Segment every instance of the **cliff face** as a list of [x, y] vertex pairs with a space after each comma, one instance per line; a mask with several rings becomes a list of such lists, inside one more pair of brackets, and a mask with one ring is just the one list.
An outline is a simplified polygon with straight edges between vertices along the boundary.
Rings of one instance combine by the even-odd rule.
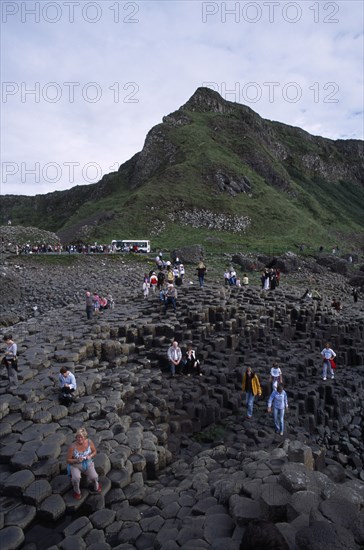
[[202, 209], [228, 215], [252, 216], [252, 228], [262, 216], [270, 215], [269, 210], [280, 211], [282, 200], [287, 210], [283, 214], [287, 220], [297, 218], [297, 210], [309, 209], [321, 226], [336, 222], [325, 217], [320, 205], [332, 194], [334, 202], [340, 204], [342, 216], [354, 224], [360, 224], [360, 203], [364, 197], [364, 155], [363, 142], [357, 140], [335, 141], [311, 135], [301, 129], [277, 122], [265, 120], [248, 107], [227, 101], [214, 91], [206, 88], [198, 88], [191, 98], [176, 111], [164, 117], [162, 123], [152, 128], [147, 135], [143, 149], [120, 167], [117, 173], [107, 174], [98, 184], [74, 187], [70, 190], [32, 197], [16, 196], [3, 196], [0, 213], [4, 222], [11, 218], [14, 224], [31, 225], [61, 233], [70, 241], [83, 226], [88, 225], [88, 235], [109, 235], [112, 227], [120, 227], [121, 231], [145, 231], [159, 219], [167, 230], [175, 211], [161, 206], [160, 195], [164, 197], [163, 204], [177, 203], [179, 210], [193, 208], [197, 213]]

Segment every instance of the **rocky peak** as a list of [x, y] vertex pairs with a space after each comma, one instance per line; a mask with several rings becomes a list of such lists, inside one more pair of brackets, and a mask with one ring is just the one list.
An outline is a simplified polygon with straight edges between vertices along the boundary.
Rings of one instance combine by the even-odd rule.
[[215, 91], [209, 88], [199, 87], [187, 102], [180, 108], [181, 110], [203, 112], [212, 112], [224, 114], [229, 114], [235, 112], [235, 105], [232, 103], [225, 100]]

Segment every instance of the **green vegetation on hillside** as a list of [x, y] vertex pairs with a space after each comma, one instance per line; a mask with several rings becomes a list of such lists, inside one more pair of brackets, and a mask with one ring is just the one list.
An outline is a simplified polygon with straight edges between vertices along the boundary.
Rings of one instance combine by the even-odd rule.
[[[359, 141], [345, 143], [313, 137], [300, 129], [262, 119], [248, 108], [227, 102], [210, 90], [199, 89], [183, 108], [170, 116], [148, 134], [146, 150], [123, 165], [118, 172], [107, 175], [97, 184], [36, 197], [5, 197], [2, 213], [12, 217], [13, 223], [34, 225], [60, 234], [63, 241], [110, 242], [114, 238], [150, 238], [155, 247], [169, 248], [199, 243], [212, 250], [235, 249], [243, 246], [248, 249], [289, 250], [299, 243], [305, 243], [315, 248], [339, 244], [343, 247], [360, 247], [364, 230], [364, 185], [357, 175], [364, 169], [362, 158], [356, 152], [364, 145]], [[235, 232], [233, 226], [219, 231], [197, 223], [179, 221], [181, 212], [193, 212], [196, 218], [203, 211], [207, 211], [211, 217], [248, 218], [252, 221], [245, 231]]]

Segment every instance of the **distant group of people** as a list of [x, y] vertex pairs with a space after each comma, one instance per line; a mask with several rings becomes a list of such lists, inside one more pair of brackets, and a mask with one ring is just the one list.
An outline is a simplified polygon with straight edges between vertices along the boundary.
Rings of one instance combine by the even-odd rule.
[[237, 274], [235, 269], [231, 267], [232, 268], [227, 268], [224, 273], [224, 278], [225, 286], [230, 286], [245, 287], [249, 285], [249, 279], [246, 273], [244, 273], [242, 280]]
[[[282, 436], [284, 433], [284, 416], [285, 410], [288, 410], [288, 399], [282, 383], [282, 371], [275, 362], [270, 370], [270, 380], [272, 387], [272, 391], [268, 400], [267, 409], [268, 413], [273, 412], [275, 431]], [[253, 415], [254, 398], [262, 395], [262, 391], [258, 375], [249, 367], [247, 367], [242, 379], [242, 390], [246, 395], [247, 419], [251, 419]]]
[[90, 320], [93, 316], [93, 314], [97, 314], [101, 311], [108, 309], [113, 309], [115, 304], [112, 294], [109, 292], [105, 295], [100, 295], [95, 291], [92, 295], [90, 291], [86, 291], [86, 295], [85, 299], [87, 319]]
[[279, 268], [267, 268], [263, 271], [261, 275], [261, 284], [262, 290], [273, 290], [277, 287], [279, 286], [281, 273]]
[[[284, 433], [284, 419], [285, 411], [288, 410], [288, 400], [287, 395], [283, 387], [283, 380], [282, 371], [277, 363], [273, 363], [270, 373], [271, 392], [267, 404], [267, 409], [268, 413], [273, 412], [275, 431], [282, 436]], [[242, 384], [242, 391], [245, 392], [245, 402], [247, 410], [246, 415], [247, 419], [251, 419], [253, 415], [254, 402], [255, 398], [262, 395], [262, 391], [258, 375], [253, 371], [251, 367], [247, 367], [243, 375]], [[328, 374], [333, 381], [335, 377], [336, 361], [335, 363], [336, 354], [327, 341], [325, 348], [321, 351], [322, 365], [322, 379], [326, 382]]]

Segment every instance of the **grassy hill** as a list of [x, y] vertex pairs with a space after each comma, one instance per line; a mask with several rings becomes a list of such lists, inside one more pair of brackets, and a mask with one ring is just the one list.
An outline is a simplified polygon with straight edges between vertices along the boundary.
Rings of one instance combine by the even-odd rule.
[[143, 150], [121, 166], [118, 172], [106, 175], [99, 183], [34, 197], [3, 196], [0, 211], [3, 219], [11, 217], [13, 224], [30, 225], [58, 233], [64, 242], [77, 240], [107, 242], [114, 238], [151, 238], [153, 246], [166, 248], [202, 242], [208, 248], [221, 250], [225, 247], [284, 251], [301, 242], [314, 247], [340, 244], [342, 248], [361, 248], [364, 231], [364, 157], [363, 142], [357, 140], [335, 141], [313, 136], [298, 128], [263, 119], [248, 107], [226, 101], [211, 89], [199, 88], [186, 104], [166, 117], [148, 133]]

